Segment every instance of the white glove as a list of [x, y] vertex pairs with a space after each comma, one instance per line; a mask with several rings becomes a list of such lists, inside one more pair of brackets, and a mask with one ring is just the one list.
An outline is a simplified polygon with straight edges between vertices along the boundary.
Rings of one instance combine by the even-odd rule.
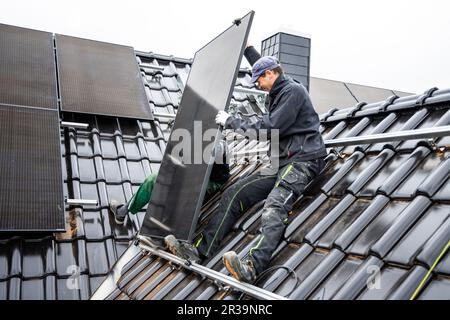
[[215, 118], [215, 122], [220, 125], [224, 126], [227, 120], [230, 116], [227, 112], [223, 111], [219, 111]]

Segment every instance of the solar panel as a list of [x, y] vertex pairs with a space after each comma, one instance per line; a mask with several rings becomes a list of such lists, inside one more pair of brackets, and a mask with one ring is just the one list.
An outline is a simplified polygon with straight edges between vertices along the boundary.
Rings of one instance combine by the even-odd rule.
[[22, 28], [3, 24], [0, 25], [0, 104], [4, 104], [28, 106], [55, 109], [57, 108], [57, 96], [56, 73], [53, 44], [53, 38], [51, 33]]
[[64, 230], [65, 225], [64, 218], [63, 188], [61, 162], [61, 153], [58, 111], [32, 108], [1, 105], [0, 110], [0, 231], [53, 231]]
[[120, 117], [144, 119], [153, 119], [136, 59], [133, 48], [125, 46], [78, 38], [56, 34], [56, 40], [58, 72], [59, 76], [61, 103], [61, 111], [96, 114]]
[[[205, 147], [212, 141], [202, 141], [202, 136], [205, 131], [213, 129], [211, 133], [214, 139], [219, 129], [214, 120], [218, 111], [223, 110], [229, 103], [235, 82], [254, 13], [251, 12], [243, 18], [239, 24], [235, 24], [229, 28], [196, 53], [170, 137], [166, 149], [143, 224], [140, 233], [153, 238], [156, 243], [160, 243], [162, 237], [168, 234], [174, 234], [177, 238], [191, 240], [196, 227], [198, 217], [212, 165], [206, 163], [194, 164], [195, 156], [202, 158]], [[189, 142], [192, 152], [192, 156], [188, 157], [188, 152], [178, 153], [176, 146], [180, 142], [177, 134], [187, 130], [193, 138]], [[199, 139], [194, 136], [200, 122], [202, 126]], [[197, 144], [198, 149], [193, 144]]]

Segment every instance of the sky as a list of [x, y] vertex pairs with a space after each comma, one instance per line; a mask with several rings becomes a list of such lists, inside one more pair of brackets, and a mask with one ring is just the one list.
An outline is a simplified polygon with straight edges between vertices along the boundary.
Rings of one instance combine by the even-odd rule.
[[261, 41], [271, 36], [280, 26], [311, 36], [311, 76], [416, 93], [420, 93], [431, 87], [450, 88], [450, 82], [450, 0], [379, 0], [375, 1], [353, 0], [299, 0], [295, 1], [279, 0], [212, 1], [134, 0], [121, 1], [87, 0], [68, 1], [38, 0], [0, 0], [0, 22], [30, 28], [97, 40], [133, 46], [136, 50], [145, 51], [185, 58], [192, 58], [197, 50], [231, 25], [233, 20], [243, 16], [253, 9], [255, 14], [249, 40], [259, 50]]

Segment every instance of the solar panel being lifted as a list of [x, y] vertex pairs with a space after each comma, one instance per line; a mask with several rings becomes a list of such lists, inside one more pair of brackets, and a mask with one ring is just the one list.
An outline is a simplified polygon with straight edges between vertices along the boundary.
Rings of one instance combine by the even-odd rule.
[[[202, 160], [204, 152], [211, 143], [209, 139], [201, 139], [208, 129], [208, 136], [214, 139], [218, 132], [218, 126], [215, 122], [215, 116], [219, 110], [223, 110], [229, 104], [253, 17], [254, 12], [250, 12], [237, 23], [229, 28], [196, 53], [170, 137], [165, 152], [140, 233], [153, 239], [156, 243], [161, 244], [161, 238], [166, 235], [173, 234], [179, 239], [191, 240], [196, 227], [198, 216], [205, 192], [212, 166]], [[176, 151], [182, 134], [187, 132], [188, 143], [182, 153]]]
[[53, 109], [57, 109], [57, 97], [56, 72], [53, 43], [53, 38], [51, 33], [23, 28], [2, 24], [0, 25], [0, 104], [28, 106]]
[[2, 105], [0, 111], [0, 231], [60, 231], [65, 229], [61, 159], [61, 149], [58, 111], [33, 108]]
[[153, 120], [153, 118], [147, 98], [133, 48], [125, 46], [78, 38], [56, 34], [56, 47], [62, 111], [106, 115], [110, 116]]

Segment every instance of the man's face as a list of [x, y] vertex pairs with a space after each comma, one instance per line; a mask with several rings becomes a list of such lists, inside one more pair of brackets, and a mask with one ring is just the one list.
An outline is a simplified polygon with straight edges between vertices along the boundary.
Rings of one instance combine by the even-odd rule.
[[278, 74], [271, 70], [266, 70], [264, 74], [259, 77], [257, 81], [257, 86], [262, 90], [266, 91], [270, 91], [273, 85], [273, 84], [278, 77]]

